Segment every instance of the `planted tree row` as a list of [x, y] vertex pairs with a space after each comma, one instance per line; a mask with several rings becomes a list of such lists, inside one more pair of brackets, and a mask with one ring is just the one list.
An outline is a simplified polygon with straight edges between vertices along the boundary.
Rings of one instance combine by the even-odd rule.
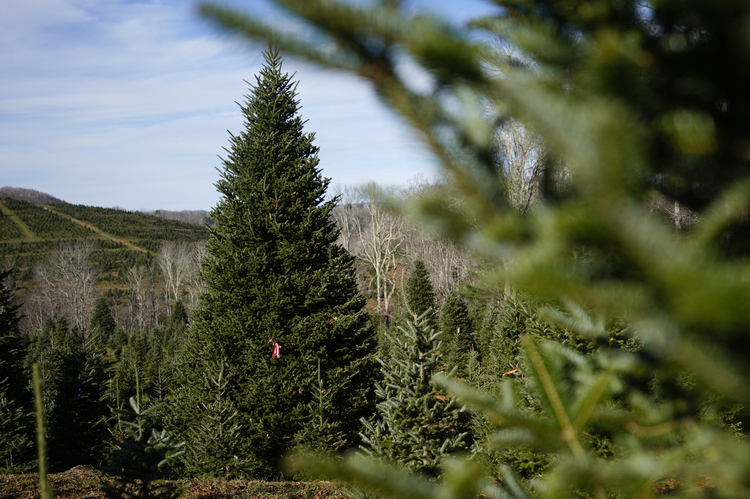
[[71, 238], [90, 237], [95, 235], [91, 230], [73, 222], [68, 219], [41, 206], [24, 201], [7, 198], [3, 202], [7, 208], [20, 218], [37, 237], [42, 238]]
[[205, 226], [170, 220], [138, 212], [129, 212], [112, 208], [105, 208], [67, 204], [55, 205], [55, 209], [79, 220], [85, 221], [106, 233], [114, 236], [132, 239], [188, 241], [199, 241], [204, 240], [209, 236]]

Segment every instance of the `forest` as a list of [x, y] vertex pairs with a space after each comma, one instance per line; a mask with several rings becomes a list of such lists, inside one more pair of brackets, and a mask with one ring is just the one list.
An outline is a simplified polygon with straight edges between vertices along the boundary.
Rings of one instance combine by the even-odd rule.
[[[107, 210], [55, 204], [43, 213], [17, 202], [2, 201], [8, 244], [37, 233], [56, 237], [72, 218], [154, 255], [152, 260], [130, 261], [122, 253], [116, 293], [102, 293], [94, 236], [58, 241], [23, 272], [9, 268], [0, 275], [0, 435], [6, 474], [39, 470], [40, 493], [47, 491], [46, 473], [90, 464], [109, 477], [100, 493], [108, 497], [191, 494], [175, 479], [225, 479], [337, 481], [346, 497], [535, 498], [750, 497], [750, 446], [744, 433], [748, 415], [749, 288], [750, 114], [747, 101], [750, 5], [741, 1], [497, 1], [497, 14], [458, 27], [439, 17], [414, 14], [399, 1], [353, 3], [329, 0], [278, 0], [299, 30], [212, 4], [201, 4], [200, 14], [223, 31], [269, 47], [240, 107], [245, 127], [230, 134], [215, 185], [221, 196], [202, 238], [191, 239], [177, 225], [149, 244], [144, 226], [113, 223]], [[406, 120], [442, 165], [443, 181], [331, 190], [311, 130], [305, 129], [295, 79], [284, 69], [283, 53], [367, 79], [384, 105]], [[430, 79], [429, 89], [413, 87], [403, 59]], [[47, 428], [48, 446], [35, 444], [36, 418]]]

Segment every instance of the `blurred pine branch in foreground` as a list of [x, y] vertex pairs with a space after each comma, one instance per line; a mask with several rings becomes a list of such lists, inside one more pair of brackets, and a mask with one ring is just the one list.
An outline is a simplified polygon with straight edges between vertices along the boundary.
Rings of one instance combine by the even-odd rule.
[[[488, 394], [444, 379], [441, 383], [466, 402], [484, 411], [497, 430], [495, 445], [540, 449], [555, 455], [549, 473], [523, 484], [502, 468], [500, 484], [490, 482], [471, 460], [448, 462], [440, 482], [429, 482], [356, 457], [342, 464], [315, 464], [320, 472], [398, 497], [569, 497], [649, 497], [663, 480], [674, 480], [681, 496], [747, 497], [750, 493], [750, 444], [740, 436], [741, 428], [721, 415], [750, 403], [750, 371], [744, 366], [750, 343], [750, 267], [747, 262], [750, 140], [750, 4], [741, 0], [593, 0], [495, 0], [498, 13], [458, 28], [437, 17], [409, 15], [398, 0], [384, 0], [363, 5], [331, 0], [277, 0], [273, 1], [308, 29], [289, 31], [214, 4], [202, 5], [201, 14], [221, 27], [256, 41], [270, 40], [286, 53], [369, 79], [383, 103], [409, 122], [439, 159], [458, 196], [455, 204], [429, 197], [402, 208], [495, 262], [488, 281], [509, 291], [518, 290], [563, 303], [569, 312], [549, 315], [603, 346], [585, 357], [557, 344], [523, 340], [524, 372], [543, 409], [540, 417], [516, 409], [513, 381], [505, 381], [501, 395]], [[497, 146], [510, 128], [520, 125], [538, 141], [531, 156], [542, 194], [531, 209], [519, 209], [507, 169], [510, 149]], [[672, 220], [683, 206], [697, 222], [686, 226], [655, 215], [648, 206], [654, 196], [673, 204]], [[624, 323], [627, 334], [640, 340], [643, 349], [620, 349], [605, 324]], [[610, 459], [596, 455], [588, 441], [592, 432], [606, 436], [618, 450]], [[430, 78], [431, 89], [416, 88], [406, 76], [419, 69]]]

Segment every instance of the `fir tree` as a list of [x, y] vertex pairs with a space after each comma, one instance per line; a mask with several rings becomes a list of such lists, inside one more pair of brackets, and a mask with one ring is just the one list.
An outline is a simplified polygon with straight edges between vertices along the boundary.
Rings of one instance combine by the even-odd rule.
[[[192, 429], [203, 425], [203, 417], [195, 407], [212, 401], [202, 389], [208, 368], [222, 358], [236, 374], [226, 388], [226, 400], [239, 410], [238, 422], [243, 428], [240, 458], [249, 463], [248, 474], [260, 477], [276, 475], [279, 458], [293, 446], [294, 437], [307, 418], [319, 360], [323, 382], [336, 394], [332, 401], [335, 417], [351, 435], [359, 418], [369, 411], [367, 396], [372, 361], [366, 361], [375, 348], [369, 318], [362, 310], [365, 302], [357, 290], [352, 257], [336, 243], [338, 232], [331, 214], [337, 200], [323, 201], [329, 180], [322, 178], [312, 134], [305, 133], [296, 98], [296, 84], [282, 71], [280, 55], [273, 49], [264, 54], [266, 62], [241, 109], [245, 119], [245, 130], [230, 138], [230, 146], [217, 187], [223, 198], [210, 214], [215, 221], [201, 273], [208, 289], [193, 315], [193, 322], [181, 360], [182, 384], [196, 389], [182, 394], [182, 401], [175, 401], [173, 419], [183, 438], [192, 439]], [[276, 342], [281, 346], [281, 358], [271, 358]]]
[[450, 453], [466, 449], [470, 440], [466, 430], [469, 417], [463, 407], [432, 384], [432, 377], [439, 372], [443, 363], [440, 336], [423, 315], [398, 327], [400, 334], [389, 336], [394, 343], [393, 355], [387, 359], [380, 359], [383, 381], [376, 384], [378, 417], [375, 421], [362, 420], [364, 427], [362, 435], [364, 444], [362, 448], [367, 454], [385, 461], [428, 476], [437, 476], [441, 459]]
[[106, 299], [107, 298], [101, 297], [97, 301], [92, 316], [89, 327], [89, 332], [92, 333], [96, 332], [102, 345], [105, 345], [109, 343], [117, 325], [112, 315]]
[[176, 332], [182, 332], [188, 323], [188, 316], [184, 306], [181, 300], [177, 300], [173, 307], [171, 315], [169, 321], [169, 325], [172, 330]]
[[54, 467], [65, 469], [81, 464], [98, 464], [103, 456], [104, 443], [108, 434], [107, 422], [110, 412], [107, 403], [107, 392], [109, 363], [100, 347], [96, 334], [92, 334], [80, 343], [72, 342], [68, 353], [60, 358], [57, 368], [58, 374], [54, 377], [55, 389], [50, 421], [50, 456]]
[[31, 405], [31, 396], [28, 387], [29, 381], [28, 372], [24, 364], [24, 360], [28, 352], [28, 341], [19, 335], [18, 326], [20, 319], [18, 312], [21, 306], [14, 303], [14, 295], [7, 284], [11, 271], [0, 271], [0, 469], [22, 471], [30, 459], [31, 441], [30, 427], [26, 423], [30, 421]]
[[103, 470], [115, 477], [115, 482], [106, 484], [101, 488], [106, 497], [119, 499], [123, 497], [144, 498], [159, 498], [170, 499], [180, 497], [188, 487], [179, 488], [175, 483], [169, 482], [154, 486], [153, 482], [160, 477], [160, 471], [174, 459], [184, 452], [184, 442], [177, 443], [166, 430], [157, 430], [148, 424], [154, 418], [148, 413], [159, 410], [158, 406], [143, 408], [132, 396], [129, 400], [130, 410], [118, 410], [118, 429], [114, 432], [116, 443], [108, 454], [109, 463]]
[[421, 316], [429, 310], [435, 310], [435, 294], [430, 279], [429, 273], [422, 259], [417, 259], [414, 263], [412, 269], [406, 282], [404, 291], [406, 304], [410, 311], [417, 316]]
[[446, 299], [440, 311], [440, 326], [444, 334], [445, 347], [446, 353], [445, 358], [447, 369], [452, 371], [455, 367], [455, 375], [459, 377], [466, 377], [471, 351], [476, 351], [471, 322], [466, 305], [456, 292], [451, 292]]
[[[245, 476], [246, 462], [239, 457], [242, 453], [242, 427], [238, 422], [238, 413], [232, 401], [227, 398], [227, 388], [234, 376], [222, 358], [217, 364], [205, 372], [206, 383], [202, 386], [210, 396], [209, 401], [202, 403], [198, 408], [201, 414], [201, 423], [191, 429], [190, 443], [183, 458], [183, 472], [189, 476], [222, 476], [226, 478], [241, 478]], [[187, 387], [180, 387], [180, 391], [184, 392]]]

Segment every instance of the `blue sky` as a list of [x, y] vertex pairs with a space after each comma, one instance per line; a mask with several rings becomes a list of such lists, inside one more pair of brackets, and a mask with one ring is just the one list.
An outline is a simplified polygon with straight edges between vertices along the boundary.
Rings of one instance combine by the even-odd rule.
[[[3, 0], [0, 16], [0, 186], [24, 187], [46, 192], [71, 203], [139, 210], [211, 209], [220, 198], [213, 185], [218, 178], [219, 157], [228, 143], [228, 131], [238, 132], [243, 124], [236, 101], [243, 101], [254, 73], [260, 68], [262, 47], [236, 41], [220, 34], [195, 14], [196, 2], [180, 0]], [[303, 118], [308, 120], [305, 130], [315, 132], [324, 176], [332, 178], [332, 185], [359, 185], [373, 180], [381, 184], [404, 184], [419, 174], [431, 176], [437, 172], [432, 157], [421, 146], [413, 133], [377, 101], [368, 83], [348, 75], [327, 71], [287, 58], [283, 69], [297, 75]], [[411, 0], [409, 9], [433, 11], [456, 22], [494, 10], [489, 2], [481, 0]], [[284, 22], [264, 0], [247, 1], [229, 0], [222, 2]]]

